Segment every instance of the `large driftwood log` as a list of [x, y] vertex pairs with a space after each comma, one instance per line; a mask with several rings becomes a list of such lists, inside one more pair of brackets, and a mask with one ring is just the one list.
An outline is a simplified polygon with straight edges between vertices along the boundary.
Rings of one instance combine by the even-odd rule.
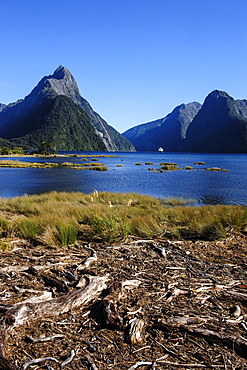
[[7, 335], [16, 327], [41, 317], [50, 316], [56, 316], [84, 306], [91, 302], [95, 301], [106, 287], [106, 283], [108, 279], [108, 276], [99, 277], [91, 276], [88, 279], [88, 285], [85, 287], [68, 294], [60, 296], [60, 297], [36, 303], [25, 302], [16, 304], [7, 311], [3, 318], [1, 327], [0, 328], [0, 370], [15, 370], [18, 368], [9, 362], [5, 357], [4, 352], [4, 345], [7, 339]]
[[95, 300], [106, 287], [107, 276], [102, 277], [98, 277], [90, 276], [88, 285], [85, 287], [68, 294], [60, 296], [60, 297], [37, 303], [31, 303], [17, 304], [7, 312], [4, 318], [5, 323], [8, 328], [9, 325], [8, 331], [17, 326], [21, 325], [27, 321], [30, 321], [44, 316], [51, 315], [59, 315], [69, 311], [86, 305], [90, 302]]

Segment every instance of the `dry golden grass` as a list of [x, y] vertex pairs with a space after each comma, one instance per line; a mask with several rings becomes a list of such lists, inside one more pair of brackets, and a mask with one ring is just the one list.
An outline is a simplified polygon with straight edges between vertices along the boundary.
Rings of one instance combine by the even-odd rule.
[[79, 238], [85, 241], [102, 241], [113, 242], [122, 240], [129, 235], [134, 235], [138, 237], [158, 238], [193, 238], [212, 239], [225, 238], [227, 230], [234, 230], [240, 232], [246, 228], [247, 222], [247, 208], [243, 206], [202, 206], [198, 207], [186, 206], [186, 201], [182, 199], [174, 199], [161, 200], [148, 196], [139, 195], [134, 193], [111, 193], [105, 192], [99, 193], [95, 189], [92, 194], [87, 195], [77, 192], [70, 193], [64, 192], [55, 192], [39, 195], [25, 196], [8, 199], [0, 198], [0, 232], [7, 237], [19, 237], [31, 239], [37, 238], [45, 244], [50, 244], [61, 246], [72, 244]]

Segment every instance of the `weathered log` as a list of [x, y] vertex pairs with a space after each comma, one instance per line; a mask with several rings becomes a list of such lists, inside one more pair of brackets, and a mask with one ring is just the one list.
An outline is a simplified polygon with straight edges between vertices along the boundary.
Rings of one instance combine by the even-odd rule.
[[68, 294], [60, 296], [60, 297], [37, 303], [29, 303], [21, 304], [19, 303], [10, 309], [6, 314], [4, 318], [5, 324], [10, 325], [10, 329], [17, 326], [21, 325], [27, 321], [33, 320], [43, 316], [52, 315], [59, 315], [74, 309], [84, 306], [90, 302], [95, 300], [106, 287], [107, 276], [101, 277], [96, 277], [90, 276], [88, 285], [85, 287]]
[[19, 370], [15, 365], [11, 364], [4, 354], [4, 345], [7, 339], [7, 334], [12, 331], [16, 327], [25, 323], [44, 316], [56, 316], [77, 308], [85, 306], [90, 302], [95, 301], [101, 293], [106, 287], [106, 283], [109, 276], [97, 277], [90, 276], [88, 285], [85, 287], [62, 296], [42, 302], [34, 303], [27, 302], [23, 303], [19, 303], [10, 308], [4, 316], [2, 321], [2, 325], [0, 328], [0, 370]]
[[69, 263], [65, 262], [59, 262], [57, 263], [52, 263], [54, 264], [49, 263], [46, 265], [38, 265], [34, 266], [22, 265], [11, 265], [4, 267], [0, 269], [0, 273], [19, 272], [27, 271], [33, 268], [36, 270], [48, 269], [52, 267], [59, 266], [63, 266]]
[[16, 305], [21, 304], [32, 303], [36, 303], [46, 301], [52, 299], [52, 293], [47, 291], [43, 291], [45, 292], [40, 292], [40, 295], [34, 296], [27, 299], [21, 302], [17, 303], [16, 304]]
[[41, 274], [40, 277], [42, 278], [46, 285], [56, 288], [57, 291], [60, 292], [66, 293], [68, 292], [68, 288], [66, 284], [55, 277], [50, 275], [51, 274]]

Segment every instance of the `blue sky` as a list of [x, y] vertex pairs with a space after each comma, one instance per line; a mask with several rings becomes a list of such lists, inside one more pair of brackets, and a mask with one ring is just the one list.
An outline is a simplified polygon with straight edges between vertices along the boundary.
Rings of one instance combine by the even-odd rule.
[[179, 104], [194, 101], [203, 102], [207, 94], [215, 89], [224, 90], [236, 99], [247, 99], [247, 24], [246, 20], [247, 8], [247, 0], [59, 0], [1, 0], [0, 27], [0, 102], [6, 104], [26, 96], [43, 76], [51, 74], [60, 64], [69, 69], [77, 81], [81, 94], [106, 121], [120, 132], [136, 125], [163, 117]]

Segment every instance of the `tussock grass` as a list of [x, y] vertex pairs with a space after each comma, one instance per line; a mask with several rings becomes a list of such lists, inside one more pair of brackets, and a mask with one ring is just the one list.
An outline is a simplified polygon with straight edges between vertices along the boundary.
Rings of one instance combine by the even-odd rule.
[[192, 170], [195, 169], [191, 166], [186, 166], [185, 169], [188, 170]]
[[221, 168], [217, 167], [211, 167], [213, 168], [208, 168], [205, 170], [210, 171], [221, 171]]
[[117, 157], [117, 155], [107, 155], [101, 154], [99, 155], [79, 155], [82, 157], [91, 158], [92, 157], [96, 158], [101, 157], [108, 157], [106, 158], [110, 157], [109, 158], [113, 157]]
[[96, 166], [88, 167], [89, 170], [102, 171], [108, 171], [108, 167], [106, 166], [102, 166], [104, 165], [100, 166]]
[[163, 164], [161, 169], [164, 170], [172, 171], [174, 170], [181, 169], [175, 164]]
[[[78, 239], [85, 241], [93, 241], [114, 242], [122, 240], [131, 235], [142, 238], [198, 238], [208, 240], [225, 238], [228, 231], [240, 232], [246, 229], [247, 221], [247, 207], [241, 206], [205, 206], [195, 207], [186, 205], [190, 202], [183, 199], [160, 199], [133, 193], [117, 193], [99, 192], [95, 191], [88, 195], [77, 192], [70, 193], [64, 192], [53, 192], [40, 195], [25, 196], [8, 199], [0, 198], [0, 231], [2, 238], [19, 237], [38, 240], [46, 245], [64, 246], [72, 244]], [[1, 242], [0, 249], [7, 244]]]
[[61, 168], [62, 168], [85, 169], [103, 171], [107, 171], [108, 169], [103, 163], [99, 163], [97, 158], [91, 158], [92, 162], [88, 163], [80, 163], [64, 162], [60, 164], [51, 162], [44, 162], [46, 163], [39, 162], [27, 162], [15, 160], [0, 160], [0, 167], [24, 168], [56, 168], [54, 167]]
[[88, 166], [92, 167], [93, 166], [104, 166], [104, 164], [102, 163], [96, 162], [98, 163], [91, 162], [89, 163], [84, 163], [83, 166], [87, 167]]
[[58, 167], [58, 163], [54, 163], [44, 162], [46, 163], [38, 162], [27, 162], [15, 160], [0, 160], [0, 167], [4, 167], [21, 168], [29, 168], [27, 167], [36, 168], [51, 168]]

